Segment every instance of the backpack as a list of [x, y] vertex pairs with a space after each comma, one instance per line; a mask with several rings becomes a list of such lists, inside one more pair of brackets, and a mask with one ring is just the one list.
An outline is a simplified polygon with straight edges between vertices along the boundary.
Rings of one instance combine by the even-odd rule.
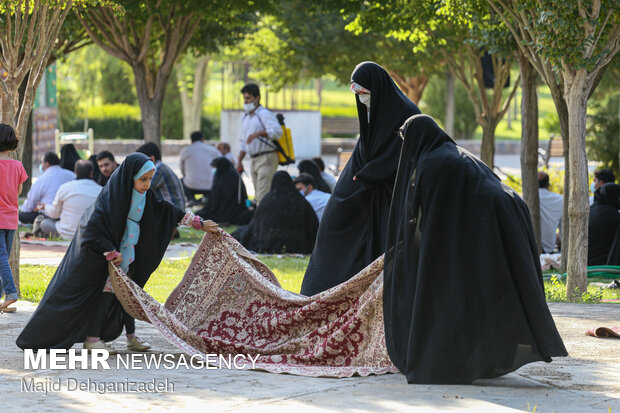
[[[295, 163], [294, 151], [291, 132], [284, 122], [284, 116], [279, 112], [276, 117], [282, 128], [282, 134], [279, 139], [270, 141], [260, 137], [257, 139], [276, 150], [278, 154], [279, 164], [284, 166]], [[259, 120], [264, 127], [262, 120], [258, 117]]]
[[295, 163], [295, 159], [294, 150], [290, 128], [286, 127], [284, 121], [284, 117], [281, 113], [277, 113], [276, 117], [281, 126], [283, 131], [282, 135], [275, 143], [277, 148], [279, 160], [279, 165], [287, 165]]

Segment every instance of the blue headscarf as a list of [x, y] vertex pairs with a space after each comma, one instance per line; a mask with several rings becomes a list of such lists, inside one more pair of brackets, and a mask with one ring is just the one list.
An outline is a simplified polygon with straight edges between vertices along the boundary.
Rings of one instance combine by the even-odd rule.
[[[135, 260], [135, 246], [138, 241], [140, 233], [140, 227], [139, 223], [143, 214], [146, 201], [146, 192], [142, 194], [134, 188], [132, 191], [132, 196], [129, 210], [127, 218], [125, 231], [121, 241], [120, 253], [123, 259], [120, 265], [121, 269], [126, 273], [130, 264]], [[133, 177], [134, 182], [146, 173], [156, 168], [154, 163], [149, 160], [142, 167]]]

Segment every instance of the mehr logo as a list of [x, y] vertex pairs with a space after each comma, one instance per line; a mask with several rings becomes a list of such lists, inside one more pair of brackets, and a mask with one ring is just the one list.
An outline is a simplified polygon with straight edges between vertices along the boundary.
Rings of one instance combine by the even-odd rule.
[[100, 367], [104, 369], [111, 369], [108, 363], [109, 355], [108, 350], [100, 349], [87, 350], [65, 349], [50, 349], [48, 356], [48, 351], [44, 349], [38, 349], [36, 352], [31, 349], [24, 349], [24, 369], [76, 369], [79, 361], [81, 369], [98, 369]]
[[[177, 359], [174, 354], [162, 354], [131, 353], [116, 356], [116, 369], [123, 368], [133, 370], [138, 370], [154, 368], [173, 369], [185, 368], [186, 370], [195, 369], [239, 369], [256, 368], [256, 363], [260, 355], [242, 354], [194, 354], [190, 356], [182, 354]], [[108, 360], [110, 356], [108, 350], [100, 349], [87, 350], [65, 349], [36, 350], [26, 349], [24, 353], [24, 369], [28, 370], [33, 369], [90, 369], [96, 370], [100, 368], [106, 370], [111, 369]]]

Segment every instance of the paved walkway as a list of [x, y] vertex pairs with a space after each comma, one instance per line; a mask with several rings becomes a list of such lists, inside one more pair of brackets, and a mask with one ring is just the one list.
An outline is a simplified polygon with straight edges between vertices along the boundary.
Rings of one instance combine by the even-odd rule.
[[[307, 410], [348, 412], [369, 411], [437, 412], [442, 411], [487, 411], [491, 412], [518, 411], [555, 412], [620, 411], [620, 364], [618, 356], [620, 339], [598, 339], [585, 336], [583, 332], [591, 326], [618, 324], [620, 317], [620, 305], [549, 304], [570, 355], [548, 364], [540, 362], [528, 365], [513, 373], [497, 379], [480, 381], [470, 386], [446, 385], [408, 385], [401, 374], [340, 379], [303, 377], [252, 371], [218, 370], [176, 370], [152, 369], [136, 370], [117, 369], [113, 362], [110, 370], [23, 370], [23, 352], [15, 346], [15, 339], [36, 307], [32, 303], [19, 302], [17, 314], [0, 314], [0, 348], [4, 349], [0, 357], [0, 393], [12, 412], [36, 410], [42, 412], [55, 411], [72, 412], [115, 411], [152, 412], [173, 409], [220, 411], [294, 412]], [[64, 390], [46, 395], [21, 391], [22, 379], [40, 381], [61, 379], [63, 384], [69, 379], [98, 382], [131, 380], [149, 383], [153, 378], [175, 384], [173, 392], [155, 394], [137, 393], [102, 393]], [[177, 354], [178, 350], [164, 340], [153, 326], [139, 321], [137, 331], [159, 351]], [[113, 344], [119, 349], [124, 347], [121, 339]]]
[[[60, 263], [70, 243], [69, 241], [28, 241], [22, 240], [20, 250], [20, 265], [26, 264], [58, 266]], [[169, 244], [163, 259], [181, 259], [193, 256], [198, 246], [192, 243], [175, 243], [177, 244]]]

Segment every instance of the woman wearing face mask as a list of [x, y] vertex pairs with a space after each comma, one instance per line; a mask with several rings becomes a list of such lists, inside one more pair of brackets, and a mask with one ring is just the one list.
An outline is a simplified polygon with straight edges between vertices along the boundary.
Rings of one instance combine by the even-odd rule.
[[362, 62], [352, 72], [351, 88], [356, 98], [360, 131], [360, 137], [350, 159], [338, 180], [324, 213], [319, 228], [316, 245], [304, 277], [301, 293], [308, 296], [316, 294], [348, 280], [378, 257], [385, 252], [386, 229], [389, 209], [402, 140], [398, 135], [398, 129], [410, 116], [421, 113], [416, 105], [401, 92], [384, 69], [373, 62]]
[[71, 348], [74, 343], [86, 339], [84, 345], [85, 349], [106, 349], [116, 352], [104, 342], [116, 339], [122, 332], [123, 326], [127, 328], [128, 349], [145, 351], [149, 346], [137, 338], [133, 329], [133, 320], [125, 312], [107, 284], [109, 261], [119, 266], [142, 288], [160, 263], [174, 229], [178, 224], [189, 225], [207, 231], [217, 231], [217, 226], [211, 221], [204, 222], [198, 217], [188, 214], [165, 201], [158, 200], [149, 188], [156, 167], [145, 154], [135, 153], [128, 156], [121, 166], [117, 168], [99, 195], [94, 205], [85, 211], [75, 236], [36, 310], [17, 340], [17, 345], [23, 349]]

